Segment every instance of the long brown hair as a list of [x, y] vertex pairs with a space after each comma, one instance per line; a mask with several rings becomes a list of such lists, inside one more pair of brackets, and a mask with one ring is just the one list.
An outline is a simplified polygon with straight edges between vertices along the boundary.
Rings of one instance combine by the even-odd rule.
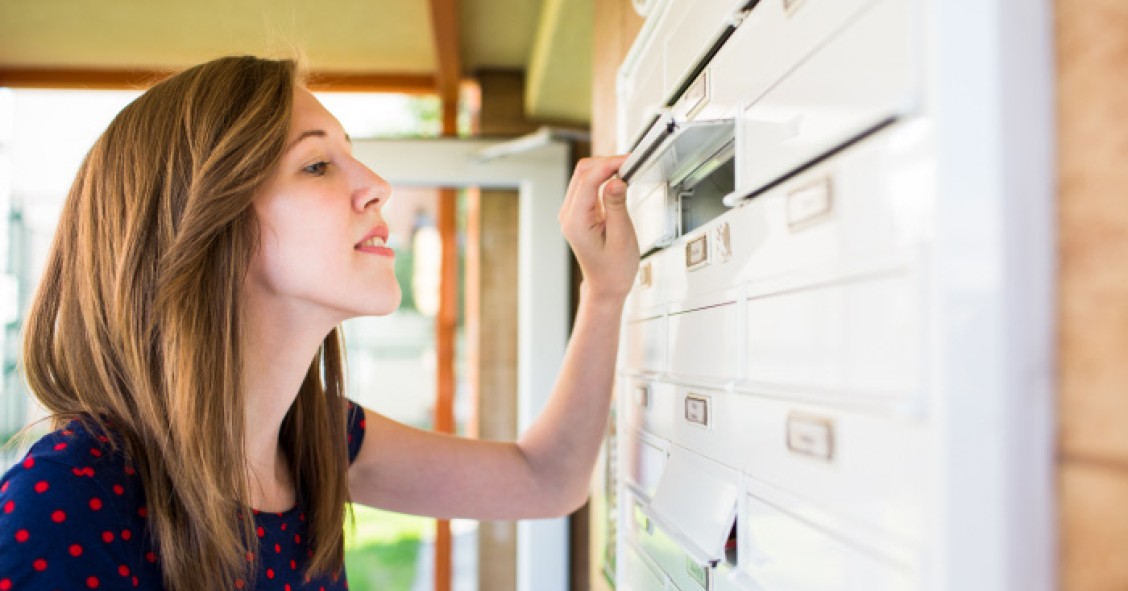
[[[153, 86], [118, 115], [87, 155], [67, 198], [40, 286], [30, 309], [24, 340], [23, 361], [29, 386], [59, 424], [76, 417], [121, 435], [123, 452], [143, 480], [152, 538], [157, 546], [168, 589], [229, 588], [236, 578], [252, 577], [259, 553], [245, 474], [241, 317], [244, 279], [259, 238], [251, 199], [280, 159], [290, 127], [293, 96], [300, 74], [294, 61], [231, 56], [194, 67]], [[343, 351], [337, 328], [326, 337], [282, 426], [281, 439], [307, 519], [313, 550], [308, 575], [335, 573], [343, 566], [342, 529], [347, 500]], [[257, 558], [248, 565], [246, 552]]]

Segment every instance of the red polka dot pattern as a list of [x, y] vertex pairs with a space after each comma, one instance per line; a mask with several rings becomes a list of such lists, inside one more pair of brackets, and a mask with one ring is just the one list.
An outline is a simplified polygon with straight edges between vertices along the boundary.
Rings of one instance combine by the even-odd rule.
[[[29, 453], [0, 477], [0, 591], [24, 591], [28, 589], [130, 588], [156, 591], [163, 589], [161, 562], [147, 534], [149, 512], [140, 478], [111, 441], [116, 438], [112, 430], [93, 434], [76, 421], [67, 428], [45, 436], [33, 445]], [[244, 580], [233, 581], [227, 589], [342, 591], [348, 587], [345, 572], [310, 579], [304, 573], [313, 553], [308, 541], [306, 517], [301, 505], [284, 512], [254, 512], [254, 526], [262, 552], [246, 552], [248, 567], [255, 572], [253, 586]], [[362, 409], [349, 403], [349, 459], [356, 457], [364, 438]]]

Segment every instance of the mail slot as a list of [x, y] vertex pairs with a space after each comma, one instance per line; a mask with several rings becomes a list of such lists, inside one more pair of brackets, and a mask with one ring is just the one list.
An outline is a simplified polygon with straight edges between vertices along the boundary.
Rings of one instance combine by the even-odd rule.
[[[667, 465], [650, 505], [646, 509], [659, 530], [667, 536], [692, 560], [700, 566], [713, 567], [726, 560], [725, 547], [735, 522], [740, 479], [737, 471], [675, 445], [671, 445]], [[677, 566], [684, 568], [684, 563]]]
[[628, 183], [627, 207], [634, 223], [640, 249], [644, 254], [670, 245], [676, 238], [692, 231], [727, 211], [723, 197], [732, 194], [735, 183], [735, 122], [731, 119], [715, 121], [687, 121], [667, 115], [659, 119], [620, 168], [619, 176]]

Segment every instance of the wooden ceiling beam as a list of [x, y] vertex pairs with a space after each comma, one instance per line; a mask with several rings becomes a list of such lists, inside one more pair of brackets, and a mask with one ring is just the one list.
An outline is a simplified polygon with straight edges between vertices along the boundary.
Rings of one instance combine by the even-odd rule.
[[[0, 87], [66, 89], [111, 90], [142, 90], [169, 76], [173, 72], [156, 70], [116, 69], [19, 68], [0, 67]], [[307, 77], [307, 86], [313, 91], [394, 93], [419, 95], [424, 94], [437, 94], [436, 79], [431, 73], [364, 73], [311, 71]]]

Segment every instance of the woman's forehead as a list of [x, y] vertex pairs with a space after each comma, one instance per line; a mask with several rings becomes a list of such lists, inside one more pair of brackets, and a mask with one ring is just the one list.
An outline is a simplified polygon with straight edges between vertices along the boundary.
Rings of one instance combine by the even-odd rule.
[[304, 133], [311, 130], [322, 130], [332, 135], [344, 135], [343, 128], [337, 120], [316, 98], [311, 92], [302, 87], [296, 87], [292, 115], [291, 139], [299, 137]]

